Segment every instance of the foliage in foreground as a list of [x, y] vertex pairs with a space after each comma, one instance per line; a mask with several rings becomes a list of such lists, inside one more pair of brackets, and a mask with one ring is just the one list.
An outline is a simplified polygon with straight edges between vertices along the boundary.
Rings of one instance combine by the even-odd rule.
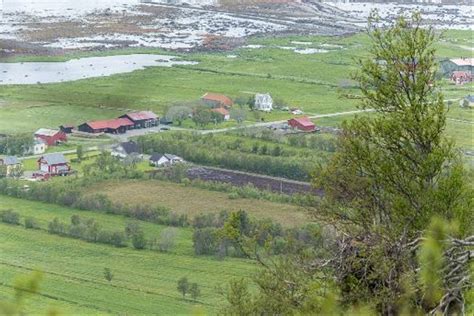
[[[260, 290], [253, 296], [242, 282], [232, 283], [227, 293], [229, 305], [224, 311], [231, 314], [240, 310], [247, 314], [296, 314], [312, 312], [352, 313], [355, 306], [368, 306], [371, 313], [388, 315], [428, 313], [455, 314], [464, 312], [472, 285], [472, 272], [469, 265], [472, 260], [474, 241], [473, 233], [474, 215], [471, 210], [473, 194], [467, 183], [460, 156], [454, 145], [445, 138], [446, 112], [442, 95], [436, 90], [435, 81], [436, 68], [434, 51], [435, 33], [431, 28], [421, 28], [420, 16], [416, 14], [410, 19], [400, 18], [391, 29], [379, 29], [369, 22], [369, 34], [373, 42], [369, 58], [360, 62], [360, 70], [355, 76], [362, 94], [362, 107], [375, 109], [375, 115], [358, 117], [343, 126], [343, 131], [338, 142], [338, 149], [328, 165], [315, 173], [315, 184], [326, 191], [325, 199], [319, 209], [327, 212], [314, 215], [331, 226], [333, 244], [327, 245], [327, 252], [303, 251], [291, 257], [273, 261], [254, 254], [265, 268], [255, 281]], [[459, 229], [451, 229], [445, 225], [450, 222]], [[241, 240], [242, 245], [249, 241]]]

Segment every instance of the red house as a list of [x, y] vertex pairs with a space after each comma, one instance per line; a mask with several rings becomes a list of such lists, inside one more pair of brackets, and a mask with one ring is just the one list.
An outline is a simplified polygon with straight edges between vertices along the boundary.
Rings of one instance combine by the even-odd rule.
[[293, 118], [289, 120], [288, 121], [288, 125], [292, 127], [293, 128], [301, 130], [307, 132], [312, 132], [316, 130], [316, 127], [314, 123], [307, 117], [302, 117], [298, 118]]
[[232, 106], [233, 104], [233, 100], [228, 97], [224, 95], [220, 94], [212, 93], [206, 93], [205, 95], [201, 97], [201, 99], [206, 105], [214, 107], [224, 107], [228, 108]]
[[41, 140], [45, 142], [48, 146], [52, 146], [56, 145], [61, 142], [66, 142], [67, 140], [67, 135], [63, 131], [50, 129], [42, 128], [35, 132], [34, 136], [37, 140]]
[[65, 175], [70, 174], [71, 170], [69, 163], [65, 157], [62, 153], [53, 153], [44, 155], [38, 159], [38, 168], [41, 173], [52, 176]]
[[464, 71], [453, 71], [453, 73], [451, 77], [451, 79], [455, 84], [462, 85], [462, 84], [471, 82], [473, 80], [472, 75], [470, 72]]
[[97, 121], [93, 121], [84, 123], [78, 126], [78, 130], [82, 132], [93, 133], [106, 133], [119, 134], [124, 133], [128, 130], [134, 127], [135, 123], [127, 118], [118, 118], [116, 119]]

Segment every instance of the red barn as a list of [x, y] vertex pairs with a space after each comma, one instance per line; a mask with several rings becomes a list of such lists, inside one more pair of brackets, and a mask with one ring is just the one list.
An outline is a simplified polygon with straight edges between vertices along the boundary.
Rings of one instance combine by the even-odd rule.
[[38, 159], [38, 168], [41, 173], [52, 176], [65, 175], [70, 174], [71, 170], [69, 163], [65, 157], [62, 153], [53, 153], [44, 155]]
[[150, 111], [141, 111], [137, 112], [133, 112], [129, 113], [119, 117], [128, 119], [134, 123], [134, 128], [148, 128], [153, 127], [158, 125], [159, 121], [159, 120], [158, 116], [154, 113]]
[[63, 131], [50, 129], [42, 128], [35, 132], [34, 136], [37, 140], [41, 140], [45, 142], [48, 146], [52, 146], [56, 145], [61, 142], [66, 142], [67, 140], [67, 135]]
[[124, 133], [135, 125], [132, 121], [127, 118], [119, 118], [117, 119], [106, 120], [98, 121], [93, 121], [84, 123], [78, 126], [78, 130], [82, 132], [93, 133], [110, 133], [117, 134]]
[[316, 130], [316, 127], [314, 123], [307, 117], [301, 117], [299, 118], [293, 118], [289, 120], [288, 121], [288, 125], [296, 129], [298, 129], [307, 132], [312, 132]]

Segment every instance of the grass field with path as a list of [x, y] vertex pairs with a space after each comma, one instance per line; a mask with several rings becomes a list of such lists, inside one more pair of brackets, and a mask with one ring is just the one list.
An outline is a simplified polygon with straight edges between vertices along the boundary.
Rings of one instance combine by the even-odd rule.
[[[39, 294], [31, 299], [27, 305], [27, 313], [45, 313], [47, 309], [52, 307], [64, 314], [159, 314], [164, 315], [191, 314], [198, 311], [214, 314], [223, 300], [216, 288], [227, 284], [230, 279], [252, 276], [257, 266], [249, 261], [237, 259], [218, 260], [212, 257], [193, 256], [191, 246], [191, 230], [178, 228], [176, 248], [168, 253], [146, 250], [136, 250], [130, 247], [116, 248], [112, 246], [89, 243], [71, 238], [52, 235], [45, 231], [46, 223], [56, 217], [66, 221], [73, 213], [85, 218], [95, 218], [103, 228], [121, 230], [128, 219], [114, 215], [108, 215], [59, 207], [54, 205], [21, 200], [0, 196], [1, 209], [11, 208], [20, 213], [22, 220], [28, 215], [39, 219], [42, 230], [28, 230], [21, 226], [16, 226], [0, 223], [0, 269], [2, 277], [0, 283], [0, 298], [11, 298], [13, 280], [20, 275], [27, 274], [39, 269], [44, 275]], [[200, 285], [202, 295], [196, 303], [189, 299], [183, 299], [176, 289], [177, 280], [184, 276]], [[147, 237], [158, 234], [163, 226], [146, 223], [141, 223]], [[110, 268], [115, 276], [111, 282], [105, 280], [103, 274], [104, 268]]]

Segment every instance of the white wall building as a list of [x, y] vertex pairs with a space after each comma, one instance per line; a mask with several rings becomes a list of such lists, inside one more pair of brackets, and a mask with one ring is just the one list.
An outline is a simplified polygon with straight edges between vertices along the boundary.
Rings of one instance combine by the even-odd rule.
[[263, 111], [270, 112], [273, 108], [273, 100], [270, 94], [266, 93], [267, 94], [256, 94], [255, 97], [255, 109]]

